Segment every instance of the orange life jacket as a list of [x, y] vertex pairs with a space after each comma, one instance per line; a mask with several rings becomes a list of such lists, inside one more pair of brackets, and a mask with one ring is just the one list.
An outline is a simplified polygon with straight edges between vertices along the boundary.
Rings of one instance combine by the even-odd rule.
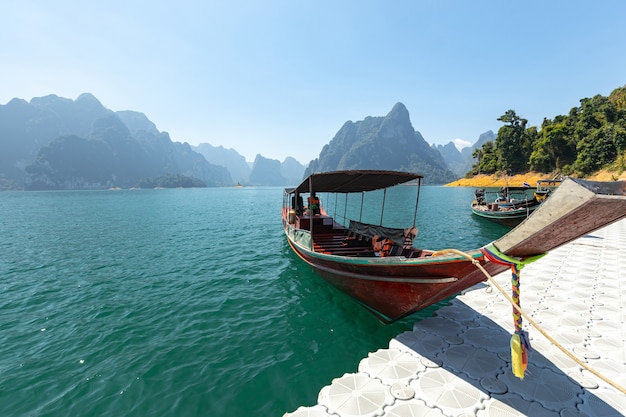
[[378, 252], [379, 256], [384, 257], [389, 255], [394, 244], [393, 240], [387, 238], [383, 238], [377, 235], [375, 235], [372, 240], [372, 245], [373, 251]]

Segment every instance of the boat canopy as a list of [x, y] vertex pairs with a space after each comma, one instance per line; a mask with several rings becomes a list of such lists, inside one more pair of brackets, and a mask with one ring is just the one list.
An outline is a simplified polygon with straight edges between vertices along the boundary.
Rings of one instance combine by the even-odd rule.
[[311, 192], [311, 189], [316, 192], [343, 193], [351, 193], [378, 190], [405, 183], [417, 179], [423, 178], [422, 175], [406, 172], [378, 170], [351, 170], [347, 171], [338, 171], [318, 173], [313, 174], [308, 177], [298, 186], [294, 188], [286, 190], [289, 193], [306, 193]]

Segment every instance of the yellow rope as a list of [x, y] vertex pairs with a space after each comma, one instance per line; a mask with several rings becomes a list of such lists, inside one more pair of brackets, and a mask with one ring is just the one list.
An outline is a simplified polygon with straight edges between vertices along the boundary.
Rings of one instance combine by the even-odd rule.
[[466, 253], [455, 249], [445, 249], [436, 252], [437, 254], [452, 253], [469, 259], [473, 264], [479, 268], [488, 279], [500, 292], [514, 308], [518, 312], [535, 328], [547, 339], [571, 359], [575, 361], [579, 365], [599, 378], [624, 394], [626, 394], [626, 389], [598, 372], [580, 360], [554, 339], [550, 336], [529, 316], [513, 300], [484, 268], [477, 259]]

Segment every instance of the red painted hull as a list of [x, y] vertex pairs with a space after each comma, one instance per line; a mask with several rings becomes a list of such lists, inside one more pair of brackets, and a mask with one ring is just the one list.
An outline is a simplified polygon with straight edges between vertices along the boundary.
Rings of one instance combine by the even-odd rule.
[[[306, 250], [289, 240], [293, 250], [321, 276], [328, 282], [365, 306], [382, 322], [389, 323], [404, 317], [454, 295], [486, 279], [485, 275], [469, 260], [456, 256], [446, 256], [438, 257], [438, 261], [433, 258], [401, 259], [345, 259], [341, 257], [323, 255]], [[508, 267], [486, 261], [478, 251], [471, 253], [491, 275], [501, 272]]]

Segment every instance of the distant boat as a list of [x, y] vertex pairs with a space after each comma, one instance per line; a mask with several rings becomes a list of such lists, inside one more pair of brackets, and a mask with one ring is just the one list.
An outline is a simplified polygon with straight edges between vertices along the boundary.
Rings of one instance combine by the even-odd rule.
[[[474, 195], [474, 199], [471, 205], [471, 209], [473, 214], [479, 217], [511, 228], [516, 226], [524, 220], [539, 206], [540, 202], [535, 195], [529, 196], [527, 193], [528, 187], [503, 187], [496, 191], [485, 191], [485, 189], [476, 189]], [[548, 197], [546, 192], [542, 199]]]
[[560, 179], [547, 179], [543, 180], [539, 180], [532, 196], [529, 196], [528, 191], [531, 187], [525, 182], [523, 187], [503, 187], [496, 191], [486, 192], [485, 189], [477, 189], [471, 207], [472, 213], [479, 217], [511, 228], [518, 225], [534, 212], [534, 211], [553, 191], [563, 181]]
[[239, 182], [233, 187], [236, 188], [243, 188], [244, 186]]
[[534, 191], [535, 200], [536, 199], [540, 202], [544, 201], [549, 194], [557, 187], [562, 183], [563, 179], [545, 179], [537, 181], [536, 191]]
[[[416, 221], [421, 175], [404, 172], [359, 170], [319, 173], [311, 175], [295, 188], [285, 189], [282, 207], [282, 222], [288, 243], [295, 253], [325, 280], [363, 305], [384, 323], [392, 322], [456, 294], [486, 279], [473, 262], [480, 263], [491, 275], [507, 270], [509, 266], [490, 261], [485, 247], [469, 251], [470, 260], [463, 256], [414, 247], [413, 242], [417, 234]], [[522, 260], [545, 253], [599, 228], [626, 217], [626, 182], [601, 183], [568, 178], [529, 218], [490, 246], [505, 255]], [[384, 190], [411, 181], [417, 182], [413, 224], [403, 228], [393, 228], [382, 225], [368, 224], [355, 219], [346, 220], [343, 225], [322, 209], [318, 216], [307, 213], [302, 203], [304, 194], [320, 193], [363, 194], [376, 190]], [[383, 195], [381, 212], [385, 210], [386, 190]]]

